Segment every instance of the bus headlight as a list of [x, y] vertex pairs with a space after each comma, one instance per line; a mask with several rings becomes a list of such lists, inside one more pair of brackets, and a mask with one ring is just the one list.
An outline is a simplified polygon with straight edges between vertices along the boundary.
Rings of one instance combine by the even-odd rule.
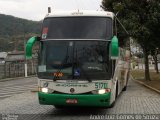
[[108, 89], [102, 89], [98, 90], [98, 94], [104, 94], [112, 91], [110, 90], [112, 89], [106, 88]]
[[42, 88], [42, 92], [47, 93], [48, 93], [48, 88]]
[[98, 94], [105, 94], [106, 90], [104, 89], [100, 89], [99, 91], [98, 89]]

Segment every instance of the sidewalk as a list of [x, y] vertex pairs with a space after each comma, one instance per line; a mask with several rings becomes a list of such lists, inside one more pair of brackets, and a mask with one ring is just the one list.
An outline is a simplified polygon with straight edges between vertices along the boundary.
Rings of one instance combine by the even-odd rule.
[[160, 73], [158, 74], [157, 74], [154, 72], [150, 72], [151, 80], [152, 81], [146, 81], [144, 78], [144, 71], [140, 70], [133, 70], [131, 74], [132, 74], [132, 76], [133, 80], [145, 86], [145, 87], [149, 87], [148, 88], [153, 90], [159, 93], [160, 93]]

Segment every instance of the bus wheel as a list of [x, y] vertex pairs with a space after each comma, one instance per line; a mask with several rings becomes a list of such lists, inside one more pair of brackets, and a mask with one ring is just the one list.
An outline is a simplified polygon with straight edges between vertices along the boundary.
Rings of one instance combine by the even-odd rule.
[[126, 91], [127, 89], [128, 82], [129, 78], [129, 72], [127, 75], [126, 84], [122, 90], [122, 91]]
[[122, 91], [126, 91], [127, 90], [127, 86], [125, 86]]
[[113, 108], [115, 105], [115, 100], [109, 107], [109, 108]]
[[55, 105], [53, 106], [57, 109], [64, 109], [64, 106], [59, 105]]

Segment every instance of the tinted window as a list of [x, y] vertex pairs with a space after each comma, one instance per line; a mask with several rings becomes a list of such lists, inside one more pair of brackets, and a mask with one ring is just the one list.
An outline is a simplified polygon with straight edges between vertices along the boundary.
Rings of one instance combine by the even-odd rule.
[[58, 71], [62, 72], [64, 76], [62, 76], [57, 79], [66, 79], [64, 80], [78, 79], [85, 80], [89, 79], [94, 80], [106, 80], [111, 78], [111, 61], [109, 58], [109, 50], [110, 42], [94, 41], [47, 41], [43, 41], [42, 44], [41, 52], [40, 56], [41, 56], [39, 63], [39, 72], [38, 76], [41, 78], [50, 79], [54, 79], [54, 78], [53, 74]]
[[64, 17], [62, 18], [48, 18], [44, 20], [42, 34], [42, 38], [45, 39], [110, 39], [112, 35], [112, 22], [111, 18], [97, 17]]

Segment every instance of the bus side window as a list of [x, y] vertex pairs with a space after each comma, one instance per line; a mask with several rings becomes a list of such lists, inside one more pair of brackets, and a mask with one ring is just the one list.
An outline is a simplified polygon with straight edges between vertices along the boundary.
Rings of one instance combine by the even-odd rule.
[[113, 24], [113, 35], [116, 35], [117, 37], [117, 23], [116, 19], [114, 19]]

